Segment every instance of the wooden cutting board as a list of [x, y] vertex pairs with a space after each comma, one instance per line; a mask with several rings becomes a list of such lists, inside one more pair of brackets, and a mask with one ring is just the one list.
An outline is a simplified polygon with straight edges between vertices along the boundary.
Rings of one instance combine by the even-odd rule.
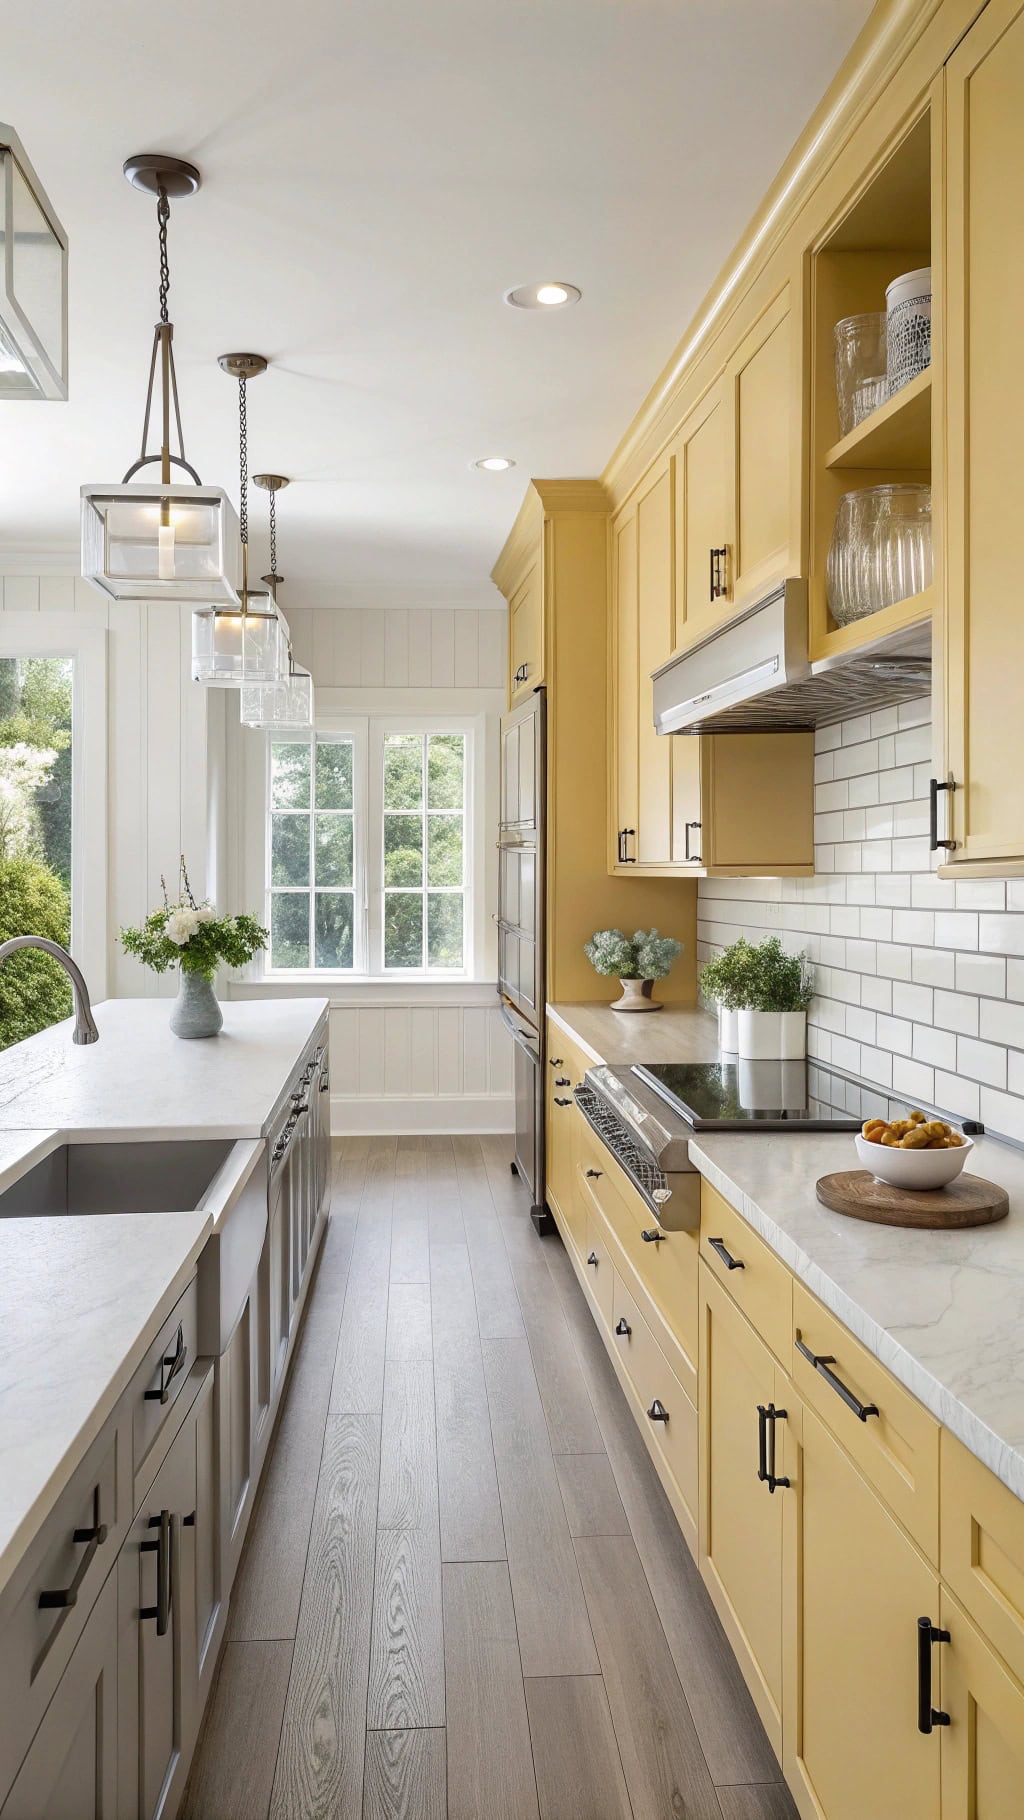
[[1008, 1194], [994, 1183], [964, 1174], [948, 1187], [926, 1191], [912, 1191], [897, 1188], [878, 1180], [867, 1170], [850, 1170], [820, 1177], [816, 1185], [817, 1198], [829, 1209], [861, 1220], [893, 1226], [929, 1229], [956, 1229], [993, 1223], [1007, 1216], [1009, 1209]]

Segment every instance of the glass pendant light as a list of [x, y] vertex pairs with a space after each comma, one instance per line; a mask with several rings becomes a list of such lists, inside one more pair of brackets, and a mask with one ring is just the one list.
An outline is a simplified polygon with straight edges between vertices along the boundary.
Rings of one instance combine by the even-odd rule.
[[[82, 575], [108, 597], [120, 601], [156, 601], [238, 604], [238, 523], [224, 489], [205, 486], [185, 455], [168, 307], [169, 275], [166, 240], [171, 198], [190, 197], [201, 184], [197, 167], [163, 154], [139, 154], [125, 161], [124, 173], [132, 185], [156, 197], [160, 262], [159, 319], [154, 331], [140, 455], [119, 484], [91, 484], [82, 487]], [[161, 441], [159, 453], [147, 453], [157, 367], [160, 375]], [[135, 481], [135, 474], [159, 463], [160, 481]], [[171, 410], [177, 435], [178, 453], [170, 452]], [[189, 480], [172, 479], [172, 468], [183, 471]]]
[[[270, 730], [290, 738], [312, 738], [314, 726], [314, 691], [311, 673], [294, 662], [287, 622], [278, 611], [285, 642], [285, 661], [282, 681], [276, 685], [243, 686], [241, 693], [240, 717], [243, 724], [257, 730]], [[253, 475], [253, 483], [269, 493], [271, 571], [261, 579], [276, 592], [284, 578], [277, 572], [276, 497], [278, 491], [289, 484], [287, 477], [275, 474]]]
[[67, 279], [68, 239], [13, 129], [0, 122], [0, 401], [15, 399], [67, 400], [68, 394]]
[[203, 607], [193, 613], [192, 652], [192, 679], [211, 687], [240, 687], [246, 684], [276, 685], [283, 681], [287, 672], [287, 649], [274, 596], [269, 587], [250, 588], [248, 580], [248, 513], [247, 382], [265, 371], [268, 363], [262, 355], [243, 353], [219, 356], [220, 367], [238, 380], [239, 416], [241, 588], [237, 605]]

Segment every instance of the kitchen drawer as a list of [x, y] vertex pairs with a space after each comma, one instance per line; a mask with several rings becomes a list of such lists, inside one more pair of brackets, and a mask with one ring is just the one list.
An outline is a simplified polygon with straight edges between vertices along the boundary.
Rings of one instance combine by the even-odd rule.
[[187, 1382], [197, 1356], [198, 1310], [197, 1285], [193, 1278], [168, 1317], [133, 1379], [128, 1398], [132, 1424], [133, 1471], [136, 1481], [171, 1413], [178, 1396]]
[[791, 1316], [793, 1280], [789, 1270], [742, 1217], [705, 1180], [701, 1189], [701, 1232], [700, 1255], [714, 1276], [720, 1281], [776, 1356], [788, 1367], [792, 1344]]
[[610, 1326], [612, 1319], [614, 1272], [607, 1244], [603, 1234], [600, 1219], [589, 1213], [586, 1220], [584, 1257], [587, 1276], [595, 1299], [606, 1322]]
[[[131, 1517], [130, 1427], [127, 1419], [110, 1419], [55, 1504], [0, 1603], [0, 1806], [65, 1669], [127, 1532]], [[69, 1604], [39, 1604], [43, 1595], [67, 1596]]]
[[[939, 1424], [844, 1327], [799, 1283], [794, 1283], [792, 1376], [798, 1390], [827, 1425], [931, 1562], [938, 1565]], [[817, 1369], [801, 1347], [819, 1358]], [[861, 1419], [852, 1402], [870, 1412]]]
[[[686, 1230], [666, 1232], [615, 1161], [584, 1121], [580, 1129], [578, 1184], [584, 1199], [601, 1211], [633, 1272], [695, 1369], [698, 1352], [697, 1273], [697, 1233]], [[659, 1236], [644, 1240], [643, 1232]]]
[[621, 1278], [616, 1274], [614, 1283], [613, 1336], [639, 1403], [638, 1420], [649, 1441], [656, 1447], [672, 1479], [695, 1542], [697, 1529], [698, 1413]]
[[947, 1430], [942, 1430], [940, 1445], [940, 1567], [942, 1576], [1022, 1683], [1024, 1679], [1024, 1504]]
[[559, 1091], [570, 1095], [573, 1088], [581, 1083], [588, 1068], [596, 1065], [591, 1057], [571, 1038], [549, 1018], [546, 1027], [546, 1044], [547, 1072], [549, 1079], [549, 1091], [554, 1091], [557, 1082]]

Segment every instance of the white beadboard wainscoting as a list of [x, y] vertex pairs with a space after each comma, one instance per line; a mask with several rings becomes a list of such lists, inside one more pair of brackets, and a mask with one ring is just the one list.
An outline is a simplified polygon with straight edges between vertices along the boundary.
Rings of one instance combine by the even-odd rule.
[[816, 876], [807, 879], [701, 880], [698, 892], [698, 959], [706, 959], [743, 933], [753, 941], [775, 932], [790, 951], [805, 949], [816, 965], [817, 994], [809, 1012], [808, 1051], [823, 1061], [910, 1100], [922, 1099], [959, 1118], [980, 1118], [991, 1131], [1024, 1143], [1024, 880], [940, 879], [928, 847], [928, 792], [932, 766], [929, 698], [820, 729], [816, 735], [815, 784]]
[[329, 996], [331, 1048], [331, 1127], [335, 1135], [377, 1135], [423, 1133], [505, 1133], [514, 1130], [512, 1046], [496, 1002], [496, 987], [483, 982], [431, 987], [388, 988], [386, 997], [371, 987], [264, 986], [242, 982], [228, 988], [232, 999], [294, 993]]

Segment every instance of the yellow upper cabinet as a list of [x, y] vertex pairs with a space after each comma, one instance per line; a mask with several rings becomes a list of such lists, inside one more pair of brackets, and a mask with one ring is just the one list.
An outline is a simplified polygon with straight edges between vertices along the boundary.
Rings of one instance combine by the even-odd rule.
[[728, 390], [724, 374], [688, 416], [672, 445], [675, 534], [676, 608], [671, 642], [699, 637], [728, 612], [731, 593], [734, 529], [728, 481], [734, 441], [728, 405]]
[[538, 550], [537, 558], [526, 572], [509, 601], [508, 618], [509, 679], [508, 684], [509, 706], [515, 706], [544, 682], [544, 566]]
[[1019, 0], [992, 0], [946, 65], [946, 325], [945, 348], [947, 443], [946, 771], [956, 790], [939, 813], [939, 836], [957, 842], [946, 857], [954, 866], [977, 861], [991, 872], [1019, 871], [1024, 864], [1024, 720], [1020, 708], [1024, 653], [1024, 616], [1020, 608], [1020, 556], [1017, 546], [1021, 485], [1020, 428], [1024, 415], [1024, 362], [1021, 357], [1020, 301], [1024, 288], [1024, 214], [1019, 193], [1024, 161], [1024, 7]]

